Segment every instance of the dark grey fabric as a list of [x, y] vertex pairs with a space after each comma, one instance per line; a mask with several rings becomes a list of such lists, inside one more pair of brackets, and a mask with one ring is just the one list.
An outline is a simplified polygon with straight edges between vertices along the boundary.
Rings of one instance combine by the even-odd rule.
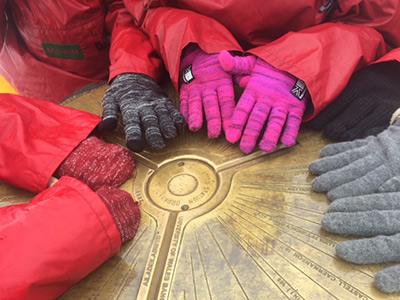
[[389, 126], [392, 114], [400, 107], [400, 63], [396, 61], [390, 61], [372, 65], [360, 70], [353, 75], [343, 92], [329, 105], [313, 119], [305, 124], [314, 129], [322, 129], [325, 136], [337, 141], [349, 141], [366, 137], [370, 135], [377, 135]]
[[173, 104], [159, 85], [151, 78], [143, 74], [129, 73], [119, 74], [112, 82], [110, 86], [107, 90], [103, 99], [103, 110], [102, 121], [99, 125], [99, 130], [107, 131], [115, 129], [117, 125], [119, 117], [119, 113], [121, 113], [126, 135], [127, 147], [134, 152], [139, 152], [143, 150], [145, 146], [142, 136], [143, 131], [149, 145], [153, 148], [160, 149], [165, 146], [164, 138], [170, 139], [175, 137], [177, 133], [176, 125], [184, 123], [184, 117]]

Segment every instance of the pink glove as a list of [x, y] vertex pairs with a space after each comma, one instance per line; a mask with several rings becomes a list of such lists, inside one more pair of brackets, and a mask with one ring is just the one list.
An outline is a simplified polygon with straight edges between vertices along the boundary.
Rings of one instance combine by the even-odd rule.
[[230, 126], [226, 131], [226, 137], [229, 142], [236, 143], [241, 137], [240, 148], [243, 153], [250, 153], [254, 148], [262, 130], [267, 125], [263, 136], [259, 144], [260, 149], [266, 152], [272, 152], [276, 147], [279, 138], [281, 135], [281, 141], [285, 146], [290, 147], [294, 145], [298, 134], [299, 129], [306, 106], [306, 104], [310, 97], [303, 82], [288, 73], [276, 69], [261, 59], [253, 56], [241, 57], [233, 57], [228, 51], [222, 51], [219, 57], [220, 63], [224, 70], [231, 74], [250, 75], [247, 85], [233, 113]]
[[219, 63], [218, 54], [208, 54], [204, 52], [196, 45], [190, 45], [183, 51], [180, 67], [180, 97], [181, 101], [180, 108], [181, 112], [185, 118], [190, 130], [197, 131], [202, 127], [203, 121], [203, 108], [207, 119], [208, 134], [209, 138], [217, 138], [221, 132], [221, 122], [225, 132], [228, 127], [235, 106], [233, 86], [232, 75], [225, 72]]

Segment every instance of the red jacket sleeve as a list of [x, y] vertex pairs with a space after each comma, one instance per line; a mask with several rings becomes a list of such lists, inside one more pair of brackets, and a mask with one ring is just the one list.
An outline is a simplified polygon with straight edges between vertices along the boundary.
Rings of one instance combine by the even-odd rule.
[[159, 82], [162, 72], [162, 63], [161, 59], [153, 48], [147, 35], [138, 28], [134, 23], [133, 17], [129, 13], [122, 3], [122, 1], [108, 1], [108, 13], [106, 17], [106, 25], [107, 29], [111, 34], [110, 59], [110, 70], [109, 81], [119, 74], [132, 72], [133, 73], [139, 73], [147, 75]]
[[261, 58], [277, 68], [288, 72], [304, 81], [311, 95], [314, 111], [305, 117], [307, 121], [317, 114], [338, 96], [344, 88], [352, 75], [356, 70], [373, 62], [385, 54], [386, 50], [383, 36], [372, 28], [365, 26], [356, 26], [338, 23], [325, 23], [297, 32], [290, 32], [269, 44], [253, 49], [249, 52]]
[[188, 10], [166, 7], [145, 8], [142, 0], [124, 1], [127, 8], [134, 18], [135, 22], [149, 37], [152, 45], [161, 56], [172, 81], [177, 90], [178, 84], [180, 57], [183, 48], [190, 43], [195, 43], [199, 45], [202, 50], [208, 53], [217, 53], [223, 50], [230, 50], [243, 51], [242, 49], [230, 32], [221, 24], [213, 19]]
[[77, 145], [89, 135], [100, 121], [100, 117], [95, 115], [51, 103], [16, 95], [0, 94], [0, 180], [10, 184], [36, 193], [45, 189], [50, 178], [60, 164]]
[[19, 299], [54, 299], [61, 295], [74, 284], [89, 274], [118, 252], [121, 245], [121, 236], [113, 219], [106, 206], [96, 193], [87, 186], [74, 178], [63, 177], [52, 187], [39, 194], [28, 204], [8, 206], [0, 209], [0, 300]]

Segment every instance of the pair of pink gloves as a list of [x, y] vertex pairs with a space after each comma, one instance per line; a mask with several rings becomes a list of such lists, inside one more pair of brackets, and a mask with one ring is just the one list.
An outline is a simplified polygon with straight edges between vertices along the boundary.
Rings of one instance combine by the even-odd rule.
[[[307, 102], [310, 97], [303, 82], [286, 72], [278, 70], [261, 59], [254, 56], [232, 56], [227, 50], [217, 54], [207, 54], [195, 45], [190, 45], [183, 52], [180, 68], [180, 94], [181, 104], [180, 109], [188, 124], [190, 130], [197, 131], [202, 127], [203, 119], [203, 109], [207, 122], [209, 139], [220, 136], [222, 127], [227, 140], [232, 143], [240, 142], [240, 150], [246, 154], [252, 152], [264, 129], [264, 133], [259, 143], [259, 148], [266, 152], [272, 152], [276, 148], [279, 138], [282, 144], [288, 147], [294, 146]], [[235, 106], [233, 82], [246, 89]]]

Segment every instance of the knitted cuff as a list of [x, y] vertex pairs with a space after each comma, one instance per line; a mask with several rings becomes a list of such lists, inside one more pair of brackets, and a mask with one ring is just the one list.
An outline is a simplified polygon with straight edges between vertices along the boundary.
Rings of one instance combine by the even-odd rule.
[[107, 207], [111, 214], [114, 220], [121, 235], [122, 243], [131, 239], [135, 236], [140, 222], [141, 217], [141, 213], [137, 201], [136, 203], [130, 194], [126, 192], [113, 187], [103, 186], [96, 191], [96, 192], [103, 201]]

